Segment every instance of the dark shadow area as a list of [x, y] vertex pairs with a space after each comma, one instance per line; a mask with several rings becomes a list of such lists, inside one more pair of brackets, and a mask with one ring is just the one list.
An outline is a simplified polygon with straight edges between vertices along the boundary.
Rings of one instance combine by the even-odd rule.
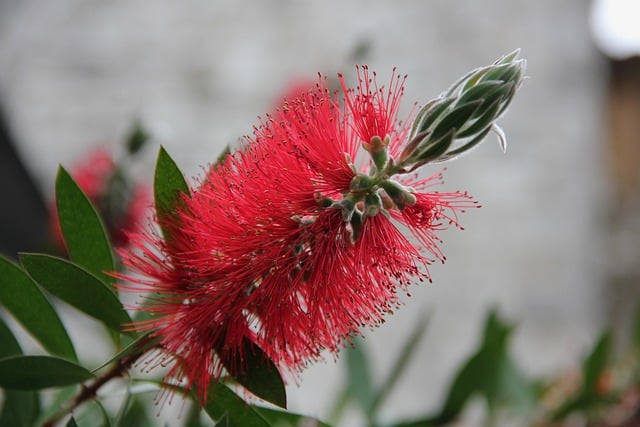
[[15, 150], [15, 142], [10, 131], [9, 124], [3, 110], [0, 107], [0, 253], [15, 259], [17, 252], [42, 250], [48, 238], [47, 222], [48, 218], [48, 209], [36, 185]]

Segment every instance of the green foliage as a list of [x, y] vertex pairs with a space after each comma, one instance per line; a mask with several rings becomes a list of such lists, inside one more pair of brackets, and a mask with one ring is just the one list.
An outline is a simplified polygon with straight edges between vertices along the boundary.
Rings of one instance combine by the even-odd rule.
[[235, 378], [240, 384], [256, 396], [266, 401], [286, 409], [287, 404], [285, 387], [284, 383], [276, 366], [261, 349], [250, 341], [245, 339], [243, 343], [244, 361], [237, 361], [242, 364], [243, 370]]
[[[0, 426], [4, 426], [23, 427], [32, 426], [40, 410], [40, 404], [38, 395], [34, 392], [17, 390], [5, 390], [4, 395], [4, 401], [0, 413]], [[22, 349], [11, 331], [0, 316], [0, 359], [11, 356], [22, 354]]]
[[184, 176], [176, 164], [163, 147], [161, 147], [158, 154], [155, 171], [154, 180], [154, 198], [157, 217], [165, 238], [170, 238], [166, 222], [172, 219], [176, 208], [179, 204], [181, 199], [181, 194], [189, 195], [190, 191]]
[[23, 266], [31, 276], [38, 284], [57, 297], [101, 322], [118, 333], [122, 329], [122, 325], [132, 322], [112, 288], [106, 284], [99, 278], [75, 263], [49, 255], [39, 254], [20, 254], [20, 260]]
[[363, 349], [363, 345], [359, 339], [354, 338], [354, 343], [351, 347], [347, 347], [345, 352], [348, 378], [348, 392], [358, 403], [365, 413], [371, 413], [373, 402], [375, 397], [374, 392], [374, 388], [372, 382], [372, 376], [367, 355]]
[[373, 384], [373, 376], [365, 343], [362, 339], [354, 338], [352, 346], [345, 349], [342, 356], [346, 356], [347, 384], [336, 400], [330, 419], [336, 423], [349, 402], [354, 401], [360, 411], [367, 420], [369, 425], [378, 425], [380, 409], [388, 396], [393, 390], [399, 379], [404, 373], [425, 333], [427, 324], [427, 317], [421, 317], [414, 329], [400, 349], [396, 359], [392, 365], [389, 373], [384, 379], [380, 387]]
[[533, 387], [522, 375], [511, 360], [508, 354], [508, 344], [512, 326], [500, 319], [495, 311], [491, 311], [486, 319], [483, 338], [477, 351], [462, 366], [454, 378], [441, 408], [436, 415], [400, 425], [406, 427], [431, 426], [444, 425], [459, 417], [469, 400], [475, 395], [480, 395], [484, 398], [490, 410], [494, 411], [497, 407], [508, 405], [513, 408], [526, 408], [533, 404], [535, 396]]
[[54, 354], [73, 360], [77, 360], [75, 351], [65, 328], [53, 307], [39, 287], [26, 272], [6, 258], [0, 257], [0, 302], [45, 349]]
[[114, 279], [105, 273], [116, 271], [113, 251], [103, 221], [89, 199], [65, 169], [60, 166], [56, 179], [56, 202], [60, 225], [68, 252], [71, 260], [106, 282], [112, 284]]
[[78, 383], [93, 378], [93, 375], [87, 370], [79, 365], [64, 359], [50, 356], [22, 356], [18, 355], [0, 359], [0, 387], [19, 390], [35, 390], [52, 387], [68, 385]]
[[552, 416], [552, 420], [563, 420], [572, 413], [577, 412], [588, 413], [594, 409], [608, 403], [615, 401], [614, 395], [608, 391], [600, 389], [599, 382], [605, 373], [611, 354], [611, 336], [609, 332], [605, 332], [599, 338], [583, 362], [582, 371], [582, 386], [575, 395], [571, 396], [561, 405], [556, 410]]
[[203, 408], [205, 412], [216, 424], [216, 426], [223, 425], [231, 427], [295, 427], [307, 424], [328, 427], [328, 425], [301, 415], [293, 413], [270, 409], [248, 404], [236, 394], [226, 386], [222, 384], [217, 384], [213, 390], [213, 397]]
[[133, 127], [130, 132], [126, 140], [126, 144], [127, 152], [131, 155], [135, 155], [145, 146], [149, 139], [149, 134], [142, 126], [139, 122], [135, 122]]
[[384, 402], [386, 398], [395, 387], [400, 378], [406, 370], [424, 336], [427, 329], [428, 318], [424, 316], [420, 317], [414, 329], [401, 348], [396, 360], [392, 363], [390, 372], [382, 384], [379, 388], [372, 405], [372, 411], [376, 411]]
[[22, 354], [22, 350], [18, 342], [12, 332], [0, 316], [0, 359], [5, 357]]

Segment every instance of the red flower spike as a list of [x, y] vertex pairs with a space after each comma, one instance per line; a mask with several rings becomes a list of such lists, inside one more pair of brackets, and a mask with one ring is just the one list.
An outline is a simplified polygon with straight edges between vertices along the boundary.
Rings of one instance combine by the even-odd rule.
[[[370, 143], [373, 137], [390, 138], [389, 153], [400, 150], [408, 129], [396, 120], [405, 79], [394, 75], [388, 91], [378, 86], [366, 67], [359, 69], [360, 83], [354, 91], [342, 81], [344, 102], [330, 93], [323, 78], [316, 87], [284, 102], [274, 114], [263, 119], [245, 146], [208, 171], [201, 184], [179, 205], [173, 220], [166, 225], [172, 238], [168, 241], [153, 233], [131, 235], [136, 250], [121, 252], [125, 264], [133, 273], [124, 287], [134, 291], [146, 290], [157, 293], [142, 309], [155, 315], [152, 320], [132, 325], [138, 331], [149, 331], [160, 338], [161, 353], [156, 362], [173, 364], [167, 377], [185, 381], [187, 390], [194, 390], [204, 404], [211, 381], [217, 380], [230, 368], [232, 375], [243, 371], [243, 340], [252, 340], [278, 365], [289, 372], [297, 372], [307, 364], [321, 358], [324, 350], [336, 353], [344, 342], [364, 328], [381, 324], [386, 314], [399, 305], [397, 291], [405, 291], [414, 280], [430, 280], [428, 265], [435, 259], [444, 260], [436, 233], [457, 222], [457, 214], [475, 204], [465, 193], [425, 192], [441, 180], [440, 174], [424, 179], [400, 176], [389, 189], [398, 192], [389, 198], [380, 185], [391, 178], [383, 171], [358, 176], [352, 163], [362, 143]], [[409, 238], [401, 230], [410, 230]]]

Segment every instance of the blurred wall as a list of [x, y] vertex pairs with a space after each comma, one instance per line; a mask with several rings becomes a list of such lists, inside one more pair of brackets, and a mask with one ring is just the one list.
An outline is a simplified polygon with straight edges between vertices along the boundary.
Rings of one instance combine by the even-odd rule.
[[[572, 366], [589, 345], [602, 322], [601, 291], [603, 263], [601, 227], [605, 185], [600, 161], [602, 69], [586, 29], [588, 3], [582, 0], [498, 1], [367, 0], [307, 2], [284, 0], [266, 2], [197, 0], [182, 1], [6, 0], [0, 3], [0, 91], [20, 152], [45, 194], [50, 194], [57, 163], [70, 164], [93, 144], [121, 139], [134, 118], [139, 118], [189, 175], [198, 175], [201, 166], [215, 159], [223, 146], [250, 132], [257, 116], [271, 109], [278, 94], [295, 78], [314, 78], [318, 71], [331, 75], [341, 70], [353, 77], [353, 57], [372, 66], [384, 82], [394, 65], [409, 75], [403, 111], [440, 94], [459, 75], [518, 47], [529, 61], [528, 80], [502, 123], [511, 144], [505, 156], [491, 138], [472, 154], [448, 165], [448, 188], [469, 190], [484, 206], [464, 215], [465, 232], [450, 230], [444, 237], [448, 264], [432, 266], [433, 285], [414, 286], [406, 305], [366, 339], [378, 368], [383, 372], [420, 312], [432, 312], [428, 333], [408, 376], [386, 406], [389, 418], [419, 414], [435, 407], [453, 370], [475, 345], [486, 309], [493, 305], [519, 324], [515, 337], [515, 355], [530, 373], [550, 373]], [[331, 361], [309, 368], [299, 386], [290, 391], [291, 408], [324, 417], [341, 379], [342, 368]], [[150, 150], [138, 173], [151, 181], [154, 150]]]

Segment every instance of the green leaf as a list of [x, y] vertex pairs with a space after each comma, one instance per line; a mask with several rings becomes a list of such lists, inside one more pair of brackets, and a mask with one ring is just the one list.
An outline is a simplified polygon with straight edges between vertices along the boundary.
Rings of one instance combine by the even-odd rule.
[[29, 427], [33, 426], [35, 421], [38, 416], [40, 409], [40, 401], [37, 393], [32, 391], [10, 390], [4, 390], [4, 401], [1, 415], [0, 416], [0, 426], [23, 427]]
[[222, 384], [217, 384], [213, 390], [213, 397], [204, 407], [204, 411], [214, 422], [219, 423], [226, 417], [228, 427], [268, 427], [273, 425], [253, 406], [248, 404], [227, 387]]
[[370, 415], [374, 400], [374, 394], [373, 385], [371, 381], [372, 378], [368, 359], [363, 341], [356, 338], [352, 346], [346, 348], [346, 358], [348, 377], [348, 387], [350, 395], [353, 396], [360, 406], [364, 414]]
[[317, 427], [330, 427], [329, 425], [316, 419], [304, 415], [267, 408], [253, 405], [253, 408], [268, 421], [272, 425], [278, 427], [289, 427], [308, 426], [306, 425]]
[[533, 388], [524, 378], [508, 356], [508, 341], [512, 330], [512, 326], [501, 320], [495, 311], [491, 311], [486, 319], [483, 339], [478, 349], [465, 363], [453, 380], [441, 409], [437, 415], [428, 417], [424, 419], [399, 425], [406, 426], [421, 426], [442, 425], [450, 422], [458, 417], [471, 397], [478, 394], [484, 397], [491, 412], [498, 404], [513, 402], [520, 408], [533, 401]]
[[249, 340], [243, 340], [244, 368], [241, 374], [234, 377], [240, 384], [257, 397], [281, 407], [286, 408], [287, 403], [285, 385], [276, 366], [260, 348]]
[[128, 405], [123, 407], [124, 412], [121, 414], [119, 413], [114, 423], [114, 427], [128, 427], [132, 426], [139, 427], [152, 427], [156, 425], [156, 422], [151, 418], [147, 412], [147, 406], [138, 398], [134, 396], [129, 401]]
[[392, 367], [391, 371], [383, 383], [375, 397], [372, 404], [372, 412], [376, 411], [384, 402], [386, 398], [393, 389], [404, 372], [422, 339], [425, 333], [427, 324], [427, 317], [423, 316], [419, 320], [416, 326], [405, 343], [400, 351], [398, 356]]
[[27, 271], [41, 286], [54, 295], [92, 317], [102, 322], [115, 331], [122, 331], [122, 325], [132, 322], [112, 288], [91, 273], [80, 266], [66, 260], [48, 255], [38, 254], [20, 254], [21, 263]]
[[609, 332], [606, 332], [601, 335], [583, 364], [584, 393], [588, 395], [594, 395], [598, 394], [597, 388], [598, 386], [598, 381], [605, 369], [609, 357], [611, 345], [611, 336]]
[[228, 143], [223, 150], [219, 155], [214, 164], [214, 168], [218, 168], [221, 164], [222, 166], [226, 160], [227, 156], [231, 153], [231, 147]]
[[[30, 391], [4, 390], [4, 400], [0, 414], [0, 426], [29, 427], [33, 425], [35, 420], [38, 415], [40, 408], [39, 398], [37, 393]], [[22, 349], [11, 331], [0, 316], [0, 358], [22, 354]]]
[[77, 360], [74, 348], [64, 326], [60, 320], [56, 312], [42, 291], [29, 275], [22, 269], [5, 258], [0, 256], [0, 302], [45, 349], [51, 353], [73, 360]]
[[200, 417], [201, 412], [199, 407], [196, 402], [191, 402], [188, 415], [185, 423], [184, 427], [204, 427]]
[[132, 130], [131, 130], [126, 142], [127, 151], [130, 155], [134, 155], [141, 150], [149, 139], [149, 135], [139, 122], [135, 122]]
[[189, 195], [190, 193], [188, 185], [182, 173], [176, 164], [163, 147], [160, 147], [156, 164], [154, 180], [154, 197], [157, 216], [165, 238], [169, 238], [168, 233], [168, 229], [164, 224], [174, 216], [175, 209], [180, 202], [182, 193]]
[[[79, 425], [81, 427], [94, 427], [98, 426], [107, 427], [112, 427], [111, 421], [109, 413], [104, 406], [100, 400], [95, 399], [90, 401], [85, 406], [84, 404], [85, 410], [81, 417], [78, 417]], [[98, 417], [101, 417], [101, 423], [97, 425], [96, 421]]]
[[114, 272], [116, 269], [112, 247], [102, 220], [92, 203], [65, 169], [60, 166], [56, 179], [56, 203], [59, 217], [60, 225], [71, 260], [84, 267], [107, 283], [112, 284], [115, 280], [104, 272]]
[[0, 317], [0, 358], [16, 355], [22, 354], [22, 350], [18, 342], [12, 332], [9, 328], [4, 321], [2, 317]]
[[81, 366], [64, 359], [48, 356], [12, 356], [6, 358], [0, 359], [0, 386], [6, 388], [22, 390], [36, 390], [50, 387], [63, 386], [78, 383], [93, 378], [93, 375], [87, 370]]
[[67, 413], [68, 411], [67, 406], [69, 401], [77, 395], [79, 391], [79, 386], [76, 384], [69, 386], [58, 389], [53, 393], [53, 397], [52, 399], [39, 415], [36, 421], [33, 425], [40, 426], [44, 424], [53, 417], [57, 417]]
[[69, 420], [66, 425], [66, 427], [78, 427], [78, 426], [73, 416], [69, 419]]

